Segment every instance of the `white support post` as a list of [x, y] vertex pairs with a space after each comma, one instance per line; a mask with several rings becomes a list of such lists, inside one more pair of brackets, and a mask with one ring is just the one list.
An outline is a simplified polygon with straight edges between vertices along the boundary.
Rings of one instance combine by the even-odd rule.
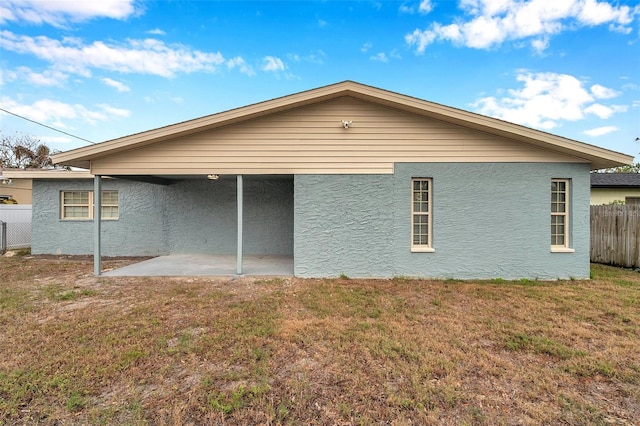
[[94, 275], [99, 276], [101, 275], [101, 177], [98, 175], [94, 175], [94, 194], [93, 192], [94, 209]]
[[236, 271], [238, 275], [242, 275], [243, 261], [243, 175], [237, 175], [237, 269]]

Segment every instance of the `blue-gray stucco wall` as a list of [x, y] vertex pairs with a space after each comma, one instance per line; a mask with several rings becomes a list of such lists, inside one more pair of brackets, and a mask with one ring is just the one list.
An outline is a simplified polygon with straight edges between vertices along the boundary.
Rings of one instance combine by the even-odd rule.
[[[103, 179], [103, 190], [117, 189], [119, 193], [119, 219], [102, 221], [102, 253], [106, 256], [134, 256], [188, 253], [235, 254], [237, 235], [236, 179], [222, 179], [215, 181], [191, 179], [177, 181], [171, 185], [165, 186], [114, 179]], [[269, 179], [244, 177], [244, 249], [246, 254], [266, 254], [289, 255], [293, 254], [293, 180], [278, 178]], [[33, 182], [33, 201], [32, 252], [36, 254], [93, 254], [93, 221], [72, 221], [60, 219], [60, 191], [81, 190], [93, 190], [93, 180], [38, 180]]]
[[[295, 275], [305, 277], [331, 276], [372, 277], [413, 276], [448, 278], [518, 278], [545, 279], [589, 277], [589, 166], [585, 164], [542, 163], [396, 163], [394, 175], [295, 175], [295, 198], [294, 245]], [[410, 251], [411, 177], [432, 178], [433, 253], [414, 253]], [[550, 253], [550, 181], [554, 178], [571, 178], [571, 204], [570, 241], [575, 253]]]

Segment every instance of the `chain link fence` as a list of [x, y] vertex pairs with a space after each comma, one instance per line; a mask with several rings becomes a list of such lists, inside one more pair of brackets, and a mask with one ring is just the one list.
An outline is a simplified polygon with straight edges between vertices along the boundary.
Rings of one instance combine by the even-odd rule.
[[8, 250], [28, 248], [31, 247], [31, 215], [32, 213], [30, 205], [0, 205], [0, 253], [4, 253]]
[[0, 252], [4, 254], [7, 250], [27, 248], [31, 247], [31, 223], [9, 223], [0, 221]]

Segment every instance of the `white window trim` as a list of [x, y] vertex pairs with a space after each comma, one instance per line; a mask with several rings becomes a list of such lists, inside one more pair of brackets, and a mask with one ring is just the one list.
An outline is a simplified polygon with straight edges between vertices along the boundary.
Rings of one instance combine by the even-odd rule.
[[[432, 216], [433, 212], [432, 208], [433, 190], [433, 178], [423, 178], [415, 177], [411, 179], [411, 192], [410, 196], [411, 208], [411, 217], [410, 224], [411, 222], [410, 248], [411, 252], [417, 252], [428, 253], [435, 252], [432, 242], [432, 226], [433, 218]], [[414, 212], [414, 181], [429, 181], [428, 202], [428, 212], [426, 213], [428, 230], [428, 241], [426, 245], [418, 245], [414, 244], [414, 218], [416, 214], [426, 214], [423, 212]]]
[[561, 182], [565, 184], [565, 212], [551, 212], [550, 217], [557, 216], [562, 216], [565, 218], [564, 223], [564, 245], [551, 245], [550, 251], [553, 253], [572, 253], [576, 250], [570, 247], [570, 227], [571, 219], [570, 215], [571, 207], [570, 201], [571, 199], [570, 186], [571, 180], [563, 178], [555, 178], [550, 180], [553, 182]]
[[[60, 193], [60, 220], [65, 221], [92, 221], [94, 218], [94, 194], [93, 190], [61, 190]], [[64, 214], [64, 194], [70, 192], [88, 192], [88, 217], [65, 217]], [[119, 208], [118, 210], [118, 217], [101, 217], [102, 220], [119, 220]], [[102, 207], [117, 206], [119, 207], [119, 193], [118, 195], [118, 204], [106, 204], [102, 203]], [[103, 194], [106, 192], [119, 192], [116, 190], [105, 190], [101, 192]], [[82, 204], [83, 207], [87, 204]]]
[[[101, 216], [102, 220], [119, 220], [119, 194], [118, 190], [101, 190], [102, 195], [101, 200]], [[103, 211], [105, 207], [118, 207], [118, 217], [106, 217]], [[104, 194], [108, 192], [115, 192], [117, 200], [115, 204], [113, 203], [106, 203], [106, 198], [108, 198]], [[93, 202], [92, 204], [92, 213], [93, 211]], [[92, 194], [93, 196], [93, 191]]]
[[572, 248], [559, 246], [552, 246], [550, 252], [555, 253], [574, 253], [576, 249]]

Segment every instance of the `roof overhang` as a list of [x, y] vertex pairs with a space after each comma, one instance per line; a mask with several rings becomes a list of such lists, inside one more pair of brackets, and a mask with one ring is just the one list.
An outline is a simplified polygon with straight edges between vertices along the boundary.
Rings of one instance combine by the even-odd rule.
[[14, 179], [92, 179], [93, 175], [87, 171], [50, 170], [42, 169], [4, 169], [2, 172], [3, 177]]
[[533, 145], [548, 150], [575, 157], [590, 163], [592, 170], [619, 166], [633, 163], [633, 156], [613, 151], [497, 119], [427, 101], [350, 81], [335, 84], [318, 88], [175, 124], [76, 149], [53, 155], [52, 159], [55, 164], [90, 169], [92, 160], [155, 143], [209, 130], [281, 112], [346, 96], [355, 98], [454, 124]]

